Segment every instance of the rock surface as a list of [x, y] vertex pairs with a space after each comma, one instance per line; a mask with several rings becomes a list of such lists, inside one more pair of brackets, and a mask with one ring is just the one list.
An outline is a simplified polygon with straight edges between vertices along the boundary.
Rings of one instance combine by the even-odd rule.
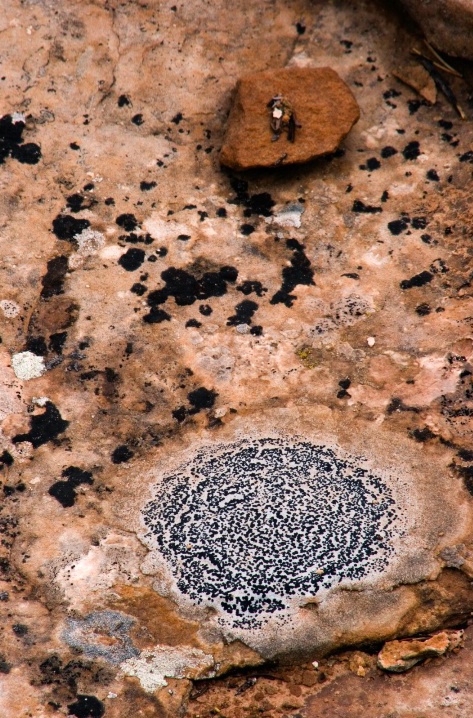
[[473, 7], [470, 0], [401, 0], [401, 2], [422, 29], [428, 41], [437, 49], [449, 55], [473, 60], [473, 49], [471, 39], [473, 35]]
[[[3, 118], [0, 122], [0, 320], [0, 463], [2, 500], [0, 504], [0, 716], [68, 716], [70, 706], [93, 706], [108, 718], [178, 716], [210, 679], [255, 712], [265, 699], [268, 716], [301, 711], [311, 696], [331, 717], [341, 713], [336, 690], [368, 685], [380, 691], [390, 678], [417, 686], [418, 666], [405, 676], [378, 676], [375, 657], [358, 650], [342, 661], [340, 650], [466, 625], [473, 610], [472, 297], [471, 122], [460, 122], [442, 96], [432, 108], [390, 74], [408, 60], [414, 37], [384, 5], [275, 0], [274, 4], [194, 0], [181, 6], [144, 3], [25, 3], [13, 1], [1, 16]], [[363, 113], [337, 153], [305, 165], [239, 175], [222, 169], [218, 160], [233, 90], [240, 76], [280, 66], [333, 67], [355, 94]], [[281, 664], [276, 694], [254, 698], [267, 655], [297, 663], [292, 668]], [[219, 674], [242, 669], [248, 673], [232, 689]], [[454, 77], [452, 87], [466, 109], [468, 89]], [[220, 474], [226, 473], [233, 493], [223, 496]], [[462, 667], [461, 654], [436, 660]], [[458, 687], [471, 693], [470, 677], [463, 673]], [[216, 573], [229, 595], [215, 595]], [[330, 544], [330, 521], [336, 528], [337, 543]], [[174, 520], [186, 542], [172, 535]], [[255, 561], [241, 568], [252, 547]], [[263, 625], [243, 626], [249, 615]], [[192, 570], [181, 572], [183, 556]]]
[[378, 655], [378, 667], [386, 671], [397, 673], [401, 673], [410, 670], [418, 663], [428, 658], [437, 657], [457, 648], [461, 645], [463, 635], [463, 631], [454, 631], [446, 632], [444, 631], [426, 639], [421, 640], [417, 639], [412, 639], [387, 642]]
[[[352, 92], [335, 71], [327, 67], [278, 69], [252, 74], [241, 78], [238, 82], [220, 157], [221, 164], [237, 170], [245, 170], [254, 168], [306, 163], [318, 157], [334, 152], [359, 118], [359, 109]], [[295, 138], [292, 142], [287, 132], [283, 131], [276, 141], [270, 126], [270, 112], [268, 102], [275, 96], [281, 96], [288, 99], [293, 108], [298, 126], [295, 131]]]

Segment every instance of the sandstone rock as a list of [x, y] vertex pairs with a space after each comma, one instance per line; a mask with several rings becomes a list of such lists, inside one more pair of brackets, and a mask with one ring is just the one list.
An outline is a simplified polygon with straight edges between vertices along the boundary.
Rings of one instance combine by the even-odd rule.
[[418, 64], [412, 63], [408, 65], [400, 67], [397, 70], [393, 71], [393, 75], [402, 82], [416, 90], [421, 97], [431, 104], [435, 104], [437, 97], [437, 91], [434, 81], [429, 73], [425, 68]]
[[473, 5], [470, 0], [400, 0], [424, 32], [427, 39], [434, 47], [448, 54], [473, 60]]
[[[304, 163], [335, 151], [360, 116], [358, 105], [349, 88], [333, 69], [325, 67], [280, 69], [247, 75], [238, 82], [236, 94], [228, 122], [226, 135], [220, 158], [222, 164], [238, 170]], [[296, 128], [294, 141], [290, 140], [289, 133], [283, 130], [277, 141], [273, 140], [273, 132], [270, 125], [271, 113], [267, 106], [273, 96], [282, 96], [289, 101], [295, 114], [296, 122], [302, 126]]]
[[396, 640], [386, 643], [378, 656], [378, 667], [388, 672], [401, 673], [407, 671], [420, 662], [427, 658], [440, 656], [460, 646], [463, 638], [463, 631], [459, 630], [457, 631], [443, 631], [425, 640], [419, 639]]

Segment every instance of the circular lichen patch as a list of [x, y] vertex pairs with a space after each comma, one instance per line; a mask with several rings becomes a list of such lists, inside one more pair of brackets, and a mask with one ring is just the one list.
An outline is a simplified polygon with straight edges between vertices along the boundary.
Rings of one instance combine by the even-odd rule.
[[144, 539], [168, 574], [177, 596], [181, 596], [185, 603], [215, 609], [220, 625], [245, 630], [259, 628], [272, 617], [283, 617], [293, 605], [344, 582], [352, 584], [368, 576], [380, 575], [396, 554], [395, 542], [403, 532], [402, 512], [381, 473], [373, 472], [363, 459], [349, 455], [334, 448], [302, 440], [275, 438], [255, 438], [201, 449], [177, 469], [163, 477], [155, 496], [142, 510], [142, 519], [146, 528]]

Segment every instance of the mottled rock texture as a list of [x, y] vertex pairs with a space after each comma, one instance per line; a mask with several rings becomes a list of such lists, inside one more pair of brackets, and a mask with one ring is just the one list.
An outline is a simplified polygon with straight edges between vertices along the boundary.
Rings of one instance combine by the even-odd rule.
[[[260, 167], [272, 167], [284, 164], [301, 164], [335, 151], [359, 117], [359, 108], [351, 91], [332, 68], [330, 67], [277, 69], [245, 76], [238, 81], [220, 158], [222, 164], [237, 170], [242, 170]], [[270, 110], [267, 105], [275, 95], [287, 98], [294, 112], [295, 131], [293, 140], [287, 130], [282, 131], [277, 141], [270, 126]]]

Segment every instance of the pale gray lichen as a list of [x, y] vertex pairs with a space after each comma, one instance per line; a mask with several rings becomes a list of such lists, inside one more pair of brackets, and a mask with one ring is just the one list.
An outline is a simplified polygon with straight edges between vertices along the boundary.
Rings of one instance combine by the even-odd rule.
[[139, 655], [139, 650], [135, 648], [128, 632], [134, 623], [134, 619], [117, 611], [104, 610], [92, 612], [83, 619], [69, 618], [62, 633], [62, 638], [69, 646], [80, 649], [86, 657], [91, 659], [100, 658], [116, 665]]

